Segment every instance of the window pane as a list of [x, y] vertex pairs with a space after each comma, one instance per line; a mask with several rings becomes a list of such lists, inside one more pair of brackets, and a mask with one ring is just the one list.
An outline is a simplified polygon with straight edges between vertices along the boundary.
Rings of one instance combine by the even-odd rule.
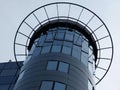
[[73, 56], [78, 59], [80, 60], [81, 47], [74, 45], [73, 44], [72, 56]]
[[8, 90], [9, 86], [9, 84], [7, 85], [0, 85], [0, 90]]
[[41, 86], [40, 90], [52, 90], [53, 82], [49, 81], [43, 81]]
[[55, 35], [55, 33], [53, 32], [48, 32], [47, 36], [46, 41], [53, 41], [53, 39]]
[[46, 35], [42, 35], [41, 37], [40, 35], [38, 46], [43, 46], [44, 40], [45, 42]]
[[82, 43], [82, 50], [86, 52], [87, 54], [89, 51], [88, 42], [85, 40], [83, 40]]
[[55, 83], [54, 90], [65, 90], [65, 84], [60, 83], [56, 82]]
[[56, 61], [48, 61], [47, 68], [47, 70], [56, 70], [57, 68], [57, 66], [58, 62]]
[[55, 40], [54, 39], [53, 45], [62, 45], [63, 41]]
[[52, 51], [50, 52], [60, 52], [61, 50], [61, 46], [52, 46]]
[[58, 32], [57, 31], [56, 36], [55, 38], [58, 39], [63, 40], [64, 36], [64, 33]]
[[64, 44], [63, 45], [68, 47], [72, 47], [72, 42], [64, 41]]
[[18, 69], [7, 69], [9, 70], [5, 69], [1, 72], [0, 76], [14, 76], [16, 74], [17, 70]]
[[71, 55], [71, 48], [69, 47], [63, 46], [62, 51], [62, 53], [66, 54]]
[[42, 48], [41, 54], [48, 53], [50, 50], [51, 46], [46, 46]]
[[41, 47], [35, 47], [35, 49], [32, 55], [35, 56], [39, 55], [41, 50]]
[[80, 45], [81, 47], [82, 42], [81, 44], [82, 39], [81, 35], [75, 34], [74, 39], [74, 44]]
[[74, 49], [73, 48], [72, 55], [72, 56], [78, 59], [79, 61], [80, 59], [80, 52], [79, 52]]
[[86, 67], [88, 63], [88, 54], [84, 52], [82, 52], [81, 55], [81, 61]]
[[69, 65], [69, 64], [61, 62], [59, 64], [58, 71], [60, 71], [68, 73]]
[[65, 40], [72, 41], [73, 41], [73, 34], [67, 33], [66, 32], [65, 39]]

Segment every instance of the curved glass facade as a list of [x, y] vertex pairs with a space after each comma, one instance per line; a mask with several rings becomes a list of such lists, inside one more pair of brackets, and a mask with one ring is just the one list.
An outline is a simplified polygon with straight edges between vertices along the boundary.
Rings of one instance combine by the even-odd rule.
[[50, 29], [47, 31], [41, 34], [40, 37], [35, 40], [33, 45], [29, 53], [29, 56], [28, 56], [26, 61], [24, 62], [26, 63], [30, 60], [31, 56], [36, 56], [41, 54], [54, 53], [61, 53], [67, 55], [69, 55], [73, 57], [77, 60], [83, 63], [83, 65], [85, 65], [89, 70], [91, 74], [93, 74], [95, 69], [94, 57], [93, 50], [92, 46], [89, 46], [89, 42], [87, 38], [85, 37], [79, 32], [77, 30], [65, 27], [56, 27], [58, 28], [54, 28]]

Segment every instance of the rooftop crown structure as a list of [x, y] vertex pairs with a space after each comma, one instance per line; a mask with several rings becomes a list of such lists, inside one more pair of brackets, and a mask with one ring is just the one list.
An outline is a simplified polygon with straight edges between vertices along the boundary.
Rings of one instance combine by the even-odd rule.
[[[33, 11], [23, 20], [18, 29], [15, 36], [14, 45], [14, 51], [15, 57], [17, 62], [23, 60], [25, 60], [23, 64], [22, 68], [20, 68], [20, 73], [14, 88], [14, 90], [70, 90], [95, 90], [95, 85], [96, 85], [104, 78], [108, 71], [110, 67], [112, 61], [113, 55], [113, 44], [111, 36], [105, 24], [95, 13], [88, 9], [80, 5], [72, 3], [64, 2], [58, 2], [54, 3], [51, 3], [40, 7]], [[19, 63], [16, 64], [19, 66]]]

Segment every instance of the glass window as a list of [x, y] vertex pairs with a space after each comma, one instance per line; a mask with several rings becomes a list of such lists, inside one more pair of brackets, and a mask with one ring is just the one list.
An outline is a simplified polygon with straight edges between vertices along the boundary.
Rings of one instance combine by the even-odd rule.
[[51, 46], [52, 44], [52, 42], [45, 42], [43, 46]]
[[81, 55], [81, 61], [86, 67], [88, 63], [88, 54], [84, 52], [82, 52]]
[[48, 61], [47, 68], [47, 70], [56, 70], [57, 68], [58, 62], [56, 61]]
[[83, 39], [82, 44], [82, 50], [86, 52], [86, 53], [90, 53], [89, 52], [88, 42], [87, 41]]
[[0, 69], [4, 69], [3, 68], [5, 64], [4, 63], [0, 63]]
[[80, 52], [78, 52], [74, 49], [73, 48], [72, 55], [72, 56], [78, 59], [79, 61], [80, 59]]
[[41, 86], [40, 90], [52, 90], [53, 82], [51, 81], [43, 81], [41, 85]]
[[71, 48], [69, 47], [63, 46], [62, 51], [62, 53], [66, 54], [71, 55]]
[[81, 47], [74, 45], [73, 44], [72, 56], [80, 60], [80, 57]]
[[72, 47], [72, 42], [64, 41], [63, 45], [69, 47], [73, 48]]
[[47, 35], [42, 35], [41, 37], [40, 35], [38, 46], [43, 46], [46, 36]]
[[1, 76], [0, 79], [0, 84], [8, 84], [12, 83], [13, 79], [14, 81], [14, 76]]
[[47, 53], [51, 52], [50, 51], [51, 46], [46, 46], [42, 48], [41, 54]]
[[61, 50], [61, 46], [52, 46], [52, 51], [50, 52], [60, 52]]
[[47, 36], [46, 41], [53, 41], [53, 39], [55, 35], [56, 34], [52, 32], [48, 32]]
[[8, 87], [9, 89], [9, 85], [0, 85], [0, 90], [9, 90]]
[[55, 40], [54, 39], [53, 45], [62, 45], [63, 41]]
[[69, 65], [69, 64], [61, 62], [59, 64], [58, 71], [60, 71], [68, 73]]
[[35, 49], [32, 55], [35, 56], [39, 55], [41, 51], [41, 47], [35, 47]]
[[55, 82], [54, 90], [65, 90], [66, 86], [66, 85], [61, 83]]
[[73, 41], [73, 32], [68, 33], [70, 32], [66, 32], [65, 39], [65, 40], [72, 41]]
[[16, 74], [17, 70], [18, 69], [8, 69], [10, 70], [5, 69], [3, 70], [2, 71], [0, 75], [1, 76], [14, 76]]
[[75, 33], [74, 40], [74, 44], [76, 44], [80, 46], [81, 46], [82, 42], [81, 43], [82, 39], [81, 35], [79, 35]]
[[56, 37], [54, 38], [58, 39], [63, 40], [64, 36], [64, 33], [60, 32], [57, 32], [56, 35]]

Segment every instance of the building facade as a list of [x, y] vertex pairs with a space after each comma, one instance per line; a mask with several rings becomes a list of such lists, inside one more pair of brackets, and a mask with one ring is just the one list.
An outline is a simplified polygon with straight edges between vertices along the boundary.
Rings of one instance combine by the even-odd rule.
[[[106, 26], [102, 20], [94, 13], [90, 10], [80, 5], [66, 2], [57, 2], [42, 6], [38, 8], [33, 11], [23, 20], [18, 29], [15, 36], [14, 45], [14, 53], [16, 61], [16, 68], [7, 75], [15, 78], [9, 83], [9, 90], [10, 90], [11, 86], [13, 90], [69, 90], [95, 90], [95, 86], [104, 78], [110, 67], [112, 61], [113, 55], [113, 45], [112, 41], [111, 36]], [[3, 71], [0, 75], [4, 75], [4, 68]], [[105, 45], [105, 42], [110, 43], [110, 44]], [[24, 60], [23, 63], [19, 61]], [[11, 63], [14, 64], [14, 62]]]
[[[19, 69], [16, 63], [17, 62], [9, 62], [5, 63], [0, 63], [0, 90], [13, 90], [13, 88], [16, 82], [19, 75]], [[21, 67], [23, 63], [24, 62], [18, 62], [20, 66]]]

